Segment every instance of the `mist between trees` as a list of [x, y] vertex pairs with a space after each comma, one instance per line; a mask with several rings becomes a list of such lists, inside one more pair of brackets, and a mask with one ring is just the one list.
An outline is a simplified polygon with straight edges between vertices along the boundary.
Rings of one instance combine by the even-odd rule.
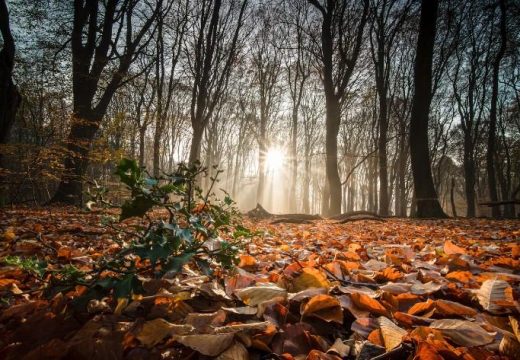
[[520, 193], [520, 4], [512, 0], [420, 0], [284, 0], [157, 0], [57, 1], [1, 0], [0, 18], [3, 43], [0, 62], [0, 125], [1, 197], [3, 204], [61, 202], [79, 205], [86, 201], [85, 192], [93, 181], [109, 188], [116, 199], [119, 188], [114, 176], [115, 164], [124, 156], [134, 158], [154, 176], [173, 170], [178, 162], [199, 160], [214, 175], [216, 165], [223, 170], [216, 188], [226, 190], [245, 211], [260, 204], [272, 212], [335, 214], [363, 210], [383, 215], [430, 217], [459, 216], [515, 217], [515, 205]]

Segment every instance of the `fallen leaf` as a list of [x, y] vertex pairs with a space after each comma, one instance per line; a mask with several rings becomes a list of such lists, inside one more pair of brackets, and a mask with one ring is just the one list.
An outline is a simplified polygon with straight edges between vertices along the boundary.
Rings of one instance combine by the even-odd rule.
[[444, 358], [437, 352], [436, 348], [427, 342], [420, 342], [418, 346], [414, 357], [413, 360], [444, 360]]
[[227, 333], [225, 334], [206, 334], [186, 335], [180, 336], [176, 335], [172, 337], [175, 341], [185, 346], [197, 351], [202, 354], [208, 356], [216, 356], [222, 353], [232, 345], [234, 337], [234, 333]]
[[293, 281], [294, 291], [296, 292], [304, 290], [310, 288], [327, 288], [331, 286], [325, 274], [321, 271], [317, 269], [313, 268], [303, 268], [301, 274]]
[[2, 236], [3, 240], [7, 242], [11, 242], [15, 240], [16, 239], [16, 235], [13, 228], [11, 227], [10, 227], [6, 229]]
[[467, 347], [478, 346], [482, 346], [491, 343], [495, 338], [494, 334], [491, 334], [486, 331], [480, 326], [470, 321], [454, 319], [444, 319], [435, 321], [429, 326], [433, 329], [439, 330], [445, 336], [449, 338], [458, 345]]
[[509, 312], [509, 309], [503, 307], [504, 304], [509, 304], [513, 305], [514, 300], [511, 286], [506, 281], [494, 279], [496, 280], [485, 280], [480, 289], [475, 292], [481, 306], [486, 310], [494, 314], [500, 314]]
[[280, 297], [287, 298], [287, 291], [271, 283], [267, 283], [262, 285], [240, 289], [235, 291], [236, 295], [247, 305], [251, 306], [255, 306], [261, 303], [269, 300], [276, 297]]
[[242, 268], [246, 268], [249, 267], [249, 268], [257, 266], [256, 265], [256, 260], [253, 256], [247, 255], [240, 255], [240, 260], [238, 266], [238, 267]]
[[435, 308], [437, 312], [445, 316], [453, 316], [451, 315], [460, 316], [474, 316], [478, 313], [476, 310], [470, 307], [461, 304], [456, 302], [445, 300], [440, 299], [435, 301]]
[[353, 302], [358, 308], [363, 309], [375, 314], [387, 316], [389, 313], [387, 309], [378, 301], [364, 294], [358, 293], [351, 294], [351, 298]]
[[328, 322], [335, 322], [341, 324], [343, 323], [343, 312], [340, 303], [338, 299], [329, 295], [320, 294], [313, 297], [303, 306], [302, 317], [309, 316], [314, 316], [319, 318]]
[[465, 254], [466, 252], [467, 251], [463, 248], [454, 244], [454, 243], [449, 240], [446, 240], [444, 244], [444, 253], [448, 254], [446, 255], [461, 254]]
[[159, 318], [152, 320], [148, 321], [143, 324], [142, 328], [136, 336], [137, 339], [146, 347], [152, 347], [163, 340], [167, 336], [175, 334], [187, 334], [192, 333], [195, 329], [190, 325], [181, 325], [173, 324], [161, 318]]
[[235, 343], [217, 357], [216, 356], [216, 360], [249, 360], [249, 355], [248, 351], [244, 346], [243, 344], [237, 341]]
[[382, 337], [384, 341], [384, 345], [387, 351], [391, 350], [401, 344], [403, 338], [407, 333], [407, 331], [401, 328], [395, 324], [389, 319], [385, 317], [379, 317], [378, 320]]

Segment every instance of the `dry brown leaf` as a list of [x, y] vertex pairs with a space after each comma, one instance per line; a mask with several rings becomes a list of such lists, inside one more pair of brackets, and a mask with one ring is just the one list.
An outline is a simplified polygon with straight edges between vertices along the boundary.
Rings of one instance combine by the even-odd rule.
[[249, 268], [257, 266], [256, 265], [256, 260], [253, 256], [247, 255], [240, 255], [240, 260], [238, 266], [238, 267], [242, 268], [246, 268], [249, 267]]
[[434, 321], [430, 326], [433, 329], [439, 330], [445, 336], [449, 338], [458, 345], [467, 347], [480, 346], [491, 343], [495, 338], [494, 334], [491, 334], [486, 331], [480, 326], [470, 321], [454, 319], [443, 319]]
[[427, 342], [420, 342], [418, 346], [414, 357], [413, 360], [444, 360], [444, 359], [437, 351], [435, 347]]
[[520, 354], [520, 344], [517, 340], [517, 339], [511, 336], [507, 335], [505, 335], [502, 339], [499, 345], [499, 349], [500, 353], [512, 359], [517, 358]]
[[454, 244], [454, 243], [449, 240], [447, 240], [444, 244], [444, 253], [448, 254], [446, 255], [461, 254], [465, 254], [466, 252], [467, 251], [463, 248]]
[[245, 347], [241, 342], [235, 341], [235, 343], [230, 347], [219, 355], [216, 359], [217, 360], [249, 360], [249, 355], [248, 351]]
[[220, 354], [230, 347], [233, 342], [234, 337], [234, 333], [228, 333], [224, 334], [202, 334], [178, 336], [177, 335], [172, 337], [174, 340], [183, 345], [197, 351], [202, 354], [208, 356], [216, 356]]
[[437, 312], [445, 316], [452, 316], [450, 315], [459, 316], [475, 316], [478, 312], [474, 309], [456, 302], [445, 300], [440, 299], [435, 301], [435, 308]]
[[378, 301], [364, 294], [358, 293], [351, 294], [351, 298], [353, 302], [358, 308], [366, 310], [372, 313], [385, 316], [389, 315], [389, 311]]
[[324, 272], [314, 268], [303, 268], [301, 274], [293, 281], [294, 291], [298, 292], [310, 288], [327, 288], [331, 286]]
[[251, 287], [240, 289], [235, 291], [236, 295], [247, 305], [252, 306], [256, 306], [261, 303], [269, 300], [275, 297], [280, 297], [287, 298], [287, 291], [284, 289], [279, 287], [274, 284], [268, 283], [268, 284]]
[[336, 338], [335, 342], [334, 343], [327, 351], [327, 353], [335, 354], [343, 358], [347, 356], [350, 352], [350, 346], [344, 343], [344, 341], [340, 338]]
[[494, 279], [496, 280], [485, 280], [480, 289], [475, 292], [481, 306], [486, 310], [494, 314], [500, 314], [509, 312], [509, 310], [502, 305], [510, 303], [512, 306], [514, 301], [511, 286], [506, 281]]
[[181, 325], [173, 324], [161, 318], [159, 318], [152, 320], [148, 321], [143, 324], [142, 328], [136, 336], [137, 339], [146, 347], [152, 347], [163, 340], [167, 336], [175, 334], [188, 334], [192, 333], [195, 329], [190, 325]]
[[391, 320], [383, 316], [378, 318], [378, 322], [380, 327], [381, 334], [384, 341], [384, 345], [387, 350], [388, 351], [396, 347], [401, 343], [404, 336], [407, 335], [407, 331], [394, 324]]
[[341, 324], [343, 323], [343, 312], [340, 303], [338, 299], [329, 295], [320, 294], [313, 297], [303, 306], [302, 313], [302, 317], [309, 316], [314, 316], [319, 318], [328, 322], [335, 322]]
[[416, 315], [423, 314], [429, 312], [434, 308], [435, 304], [434, 300], [429, 299], [428, 298], [426, 302], [421, 302], [417, 303], [411, 307], [408, 311], [408, 314], [412, 315]]

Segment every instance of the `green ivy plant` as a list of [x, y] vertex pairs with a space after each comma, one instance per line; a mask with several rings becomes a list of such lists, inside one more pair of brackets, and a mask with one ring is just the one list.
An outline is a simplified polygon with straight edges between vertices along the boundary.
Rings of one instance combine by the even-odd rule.
[[[227, 194], [222, 201], [217, 199], [212, 191], [221, 171], [215, 168], [217, 176], [210, 178], [210, 188], [205, 194], [197, 184], [207, 176], [207, 171], [199, 163], [189, 164], [180, 163], [174, 172], [157, 177], [152, 177], [133, 160], [124, 158], [117, 167], [116, 173], [131, 195], [122, 205], [119, 219], [105, 218], [105, 224], [132, 238], [130, 242], [122, 242], [114, 238], [121, 246], [120, 250], [115, 254], [105, 256], [99, 259], [91, 272], [84, 273], [71, 266], [64, 267], [58, 272], [52, 272], [47, 287], [49, 295], [70, 289], [79, 284], [87, 286], [88, 290], [83, 296], [75, 300], [78, 305], [85, 305], [90, 299], [98, 299], [111, 294], [117, 299], [129, 297], [143, 292], [141, 278], [146, 277], [155, 277], [174, 276], [189, 262], [195, 263], [204, 274], [211, 275], [214, 266], [229, 268], [237, 263], [237, 254], [243, 239], [251, 236], [250, 232], [239, 223], [240, 218], [234, 202]], [[10, 264], [17, 265], [41, 277], [48, 275], [37, 260], [14, 259], [9, 259]], [[137, 217], [143, 219], [134, 225], [127, 224], [126, 219]]]

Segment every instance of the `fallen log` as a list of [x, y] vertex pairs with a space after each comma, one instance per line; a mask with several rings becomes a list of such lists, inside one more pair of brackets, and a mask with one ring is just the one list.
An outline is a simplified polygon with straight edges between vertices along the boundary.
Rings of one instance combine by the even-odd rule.
[[322, 217], [318, 215], [304, 214], [291, 213], [287, 214], [273, 214], [264, 209], [259, 203], [255, 208], [251, 210], [246, 213], [249, 217], [260, 219], [274, 218], [275, 219], [282, 219], [285, 221], [278, 221], [281, 222], [285, 222], [300, 223], [301, 220], [303, 224], [304, 222], [302, 221], [318, 220], [322, 220]]
[[513, 199], [509, 200], [498, 201], [482, 202], [478, 204], [484, 206], [493, 207], [503, 205], [520, 204], [520, 199]]
[[386, 221], [384, 218], [377, 216], [360, 215], [356, 215], [336, 222], [336, 224], [343, 224], [351, 222], [367, 220], [377, 221], [381, 222], [385, 222]]
[[329, 219], [334, 220], [342, 220], [355, 217], [358, 216], [367, 216], [373, 218], [381, 218], [381, 216], [376, 213], [369, 211], [361, 210], [357, 210], [359, 211], [353, 211], [345, 213], [330, 217]]
[[276, 218], [275, 220], [271, 221], [270, 225], [271, 224], [288, 223], [295, 224], [312, 224], [312, 222], [308, 220], [304, 219], [286, 218]]

